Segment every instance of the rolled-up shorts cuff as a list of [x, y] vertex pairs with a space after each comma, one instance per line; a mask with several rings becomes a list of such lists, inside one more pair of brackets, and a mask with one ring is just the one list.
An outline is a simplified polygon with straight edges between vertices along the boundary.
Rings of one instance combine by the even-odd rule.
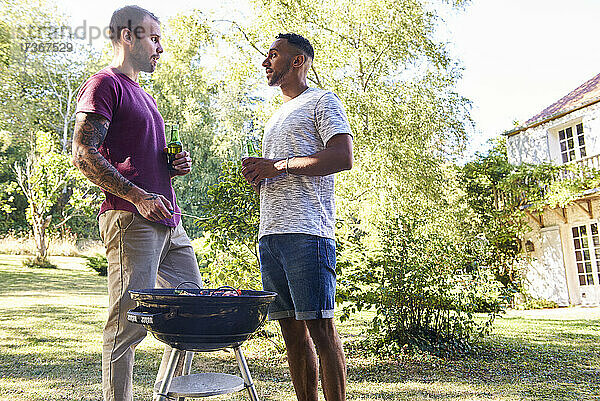
[[270, 313], [268, 313], [268, 320], [278, 320], [288, 318], [295, 317], [295, 313], [294, 310], [289, 310], [285, 311], [278, 311]]
[[323, 310], [321, 311], [320, 311], [297, 312], [295, 316], [296, 320], [312, 320], [328, 318], [333, 318], [334, 316], [334, 310]]
[[292, 309], [287, 311], [282, 311], [270, 313], [268, 315], [268, 320], [277, 320], [294, 317], [297, 320], [314, 320], [319, 319], [334, 318], [334, 310], [324, 310], [317, 312], [318, 311], [295, 312]]

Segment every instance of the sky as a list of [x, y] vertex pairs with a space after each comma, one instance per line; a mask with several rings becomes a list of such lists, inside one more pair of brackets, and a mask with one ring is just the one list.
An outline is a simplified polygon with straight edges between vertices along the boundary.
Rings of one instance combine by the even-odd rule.
[[[488, 140], [512, 128], [514, 121], [523, 122], [600, 72], [600, 53], [597, 29], [600, 12], [600, 0], [473, 0], [461, 11], [441, 11], [443, 21], [439, 33], [440, 39], [446, 42], [452, 55], [463, 69], [463, 76], [457, 87], [458, 93], [473, 101], [471, 114], [476, 127], [470, 131], [470, 143], [465, 157], [469, 158], [477, 151], [483, 151], [489, 147]], [[233, 0], [199, 0], [195, 1], [175, 0], [140, 0], [135, 3], [148, 9], [163, 19], [192, 8], [218, 10], [230, 19], [240, 14], [246, 8]], [[129, 3], [115, 0], [84, 2], [78, 0], [59, 0], [59, 4], [72, 18], [72, 26], [80, 26], [85, 20], [88, 26], [106, 26], [114, 9]]]
[[513, 121], [524, 122], [580, 85], [600, 73], [600, 53], [597, 28], [600, 15], [600, 0], [473, 0], [464, 11], [446, 17], [446, 24], [451, 42], [450, 49], [464, 69], [463, 78], [457, 88], [458, 92], [473, 102], [472, 116], [477, 126], [471, 134], [470, 152], [485, 150], [487, 140], [513, 128]]
[[81, 25], [85, 20], [88, 26], [94, 25], [95, 26], [106, 27], [114, 10], [125, 5], [134, 4], [138, 5], [154, 13], [159, 19], [164, 20], [181, 12], [192, 9], [211, 10], [221, 10], [231, 18], [245, 9], [246, 1], [226, 0], [133, 0], [126, 1], [118, 0], [105, 0], [92, 2], [77, 0], [57, 0], [58, 7], [65, 11], [66, 14], [72, 16], [72, 23], [75, 27]]

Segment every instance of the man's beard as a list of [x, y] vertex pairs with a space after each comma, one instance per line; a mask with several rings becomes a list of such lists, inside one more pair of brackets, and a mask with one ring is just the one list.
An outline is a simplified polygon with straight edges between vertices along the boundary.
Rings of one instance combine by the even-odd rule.
[[273, 72], [273, 74], [269, 80], [268, 81], [268, 85], [271, 86], [276, 86], [280, 85], [282, 78], [291, 70], [292, 64], [291, 59], [290, 61], [286, 66], [284, 70], [279, 73]]
[[155, 69], [155, 65], [151, 62], [151, 58], [144, 54], [143, 48], [136, 44], [131, 54], [132, 63], [135, 69], [143, 72], [152, 73]]

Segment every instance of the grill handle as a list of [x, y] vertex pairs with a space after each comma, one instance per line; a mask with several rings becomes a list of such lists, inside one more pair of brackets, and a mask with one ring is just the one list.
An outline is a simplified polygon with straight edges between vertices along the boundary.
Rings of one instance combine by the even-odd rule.
[[181, 282], [175, 289], [175, 291], [180, 290], [180, 287], [183, 285], [187, 284], [191, 284], [195, 286], [200, 290], [201, 289], [200, 285], [194, 282], [190, 281], [183, 281], [185, 282]]
[[151, 313], [141, 307], [136, 308], [128, 311], [127, 314], [127, 321], [138, 324], [149, 325], [160, 324], [177, 316], [177, 311], [175, 308], [171, 308], [168, 312]]

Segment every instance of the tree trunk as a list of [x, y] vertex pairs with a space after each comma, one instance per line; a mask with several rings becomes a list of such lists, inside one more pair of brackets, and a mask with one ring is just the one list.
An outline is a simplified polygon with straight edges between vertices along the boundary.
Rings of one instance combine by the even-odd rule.
[[33, 231], [34, 237], [36, 244], [37, 256], [42, 259], [46, 259], [47, 254], [46, 230], [51, 220], [51, 216], [44, 217], [39, 215], [33, 216]]
[[74, 92], [72, 88], [69, 74], [66, 75], [67, 83], [67, 88], [66, 109], [63, 120], [63, 127], [62, 150], [63, 154], [68, 152], [67, 142], [68, 142], [69, 125], [72, 118], [72, 104], [73, 100]]

